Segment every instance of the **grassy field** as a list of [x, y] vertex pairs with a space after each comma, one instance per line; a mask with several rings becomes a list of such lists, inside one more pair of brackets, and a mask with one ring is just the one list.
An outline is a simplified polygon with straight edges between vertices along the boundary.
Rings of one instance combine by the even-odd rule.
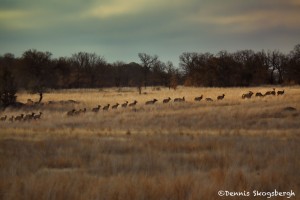
[[[43, 112], [41, 119], [21, 122], [0, 121], [0, 199], [173, 199], [243, 199], [243, 197], [219, 197], [217, 191], [222, 190], [240, 192], [249, 191], [251, 196], [245, 199], [264, 199], [268, 197], [253, 197], [252, 190], [266, 192], [275, 190], [286, 192], [293, 190], [296, 195], [290, 199], [299, 199], [300, 193], [300, 87], [276, 88], [280, 90], [285, 89], [285, 94], [281, 96], [252, 97], [251, 99], [241, 99], [242, 94], [249, 91], [265, 93], [273, 88], [265, 87], [243, 88], [189, 88], [179, 87], [176, 91], [163, 88], [147, 88], [140, 96], [135, 88], [125, 88], [73, 90], [52, 91], [44, 95], [44, 105], [27, 106], [19, 110], [9, 108], [0, 114], [8, 117], [35, 112]], [[138, 101], [137, 106], [105, 111], [101, 110], [97, 113], [91, 112], [92, 108], [102, 105], [129, 102]], [[37, 102], [38, 96], [23, 93], [18, 94], [18, 101], [26, 103], [29, 98]], [[168, 97], [173, 98], [185, 97], [186, 102], [162, 104], [162, 100]], [[65, 114], [72, 109], [78, 110], [86, 108], [88, 112], [69, 117]], [[155, 105], [145, 105], [145, 102], [154, 98], [158, 100]], [[58, 101], [76, 100], [78, 104], [58, 102]], [[195, 102], [194, 98], [201, 95], [205, 97], [199, 102]], [[217, 101], [217, 96], [225, 94], [225, 99]], [[214, 102], [206, 102], [204, 98], [213, 98]], [[285, 199], [288, 197], [277, 197], [274, 199]], [[55, 103], [48, 104], [49, 100]]]

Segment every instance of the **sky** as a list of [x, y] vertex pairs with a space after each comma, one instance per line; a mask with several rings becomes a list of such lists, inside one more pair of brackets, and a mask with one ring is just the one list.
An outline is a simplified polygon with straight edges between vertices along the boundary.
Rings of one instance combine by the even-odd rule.
[[0, 0], [0, 55], [10, 52], [17, 57], [21, 56], [23, 52], [29, 49], [36, 49], [40, 51], [50, 51], [54, 57], [69, 57], [73, 54], [81, 51], [95, 53], [102, 56], [110, 63], [119, 61], [130, 62], [139, 62], [138, 53], [146, 53], [152, 55], [158, 55], [160, 60], [165, 62], [171, 60], [176, 66], [179, 61], [179, 57], [183, 52], [216, 53], [222, 50], [232, 52], [245, 49], [251, 49], [255, 51], [266, 50], [279, 50], [285, 53], [290, 52], [296, 44], [300, 44], [300, 0]]

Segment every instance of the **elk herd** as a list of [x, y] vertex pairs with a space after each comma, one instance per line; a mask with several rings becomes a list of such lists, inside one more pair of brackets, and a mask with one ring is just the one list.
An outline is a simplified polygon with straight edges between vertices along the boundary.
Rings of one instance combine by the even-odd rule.
[[[272, 91], [268, 91], [264, 93], [266, 94], [262, 94], [261, 92], [256, 92], [255, 97], [260, 97], [273, 96], [271, 95], [276, 96], [276, 92], [274, 87]], [[242, 99], [250, 99], [254, 93], [251, 91], [250, 91], [247, 93], [242, 95]], [[282, 95], [283, 95], [285, 91], [283, 89], [282, 91], [278, 90], [277, 92], [277, 96]]]
[[[25, 114], [21, 114], [16, 116], [12, 116], [8, 117], [7, 115], [0, 117], [0, 121], [2, 122], [7, 121], [11, 122], [32, 121], [36, 121], [40, 119], [41, 119], [43, 113], [41, 112], [37, 113], [32, 112], [32, 113]], [[112, 105], [108, 104], [102, 107], [101, 105], [97, 105], [97, 107], [92, 108], [90, 111], [94, 113], [98, 113], [100, 110], [107, 111], [110, 109], [115, 110], [119, 107], [124, 108], [129, 107], [133, 107], [139, 102], [135, 100], [129, 104], [128, 100], [121, 104], [117, 103]], [[277, 94], [277, 96], [282, 95], [284, 95], [284, 90], [280, 91], [279, 89], [276, 93], [275, 88], [272, 89], [274, 90], [268, 91], [263, 94], [260, 92], [256, 92], [255, 97], [259, 97], [274, 96]], [[83, 114], [87, 112], [87, 108], [77, 110], [75, 109], [69, 110], [71, 111], [66, 112], [65, 116], [77, 116], [81, 114]], [[250, 91], [248, 93], [242, 94], [242, 99], [249, 99], [253, 96], [254, 92]], [[145, 105], [152, 105], [159, 101], [155, 98], [153, 99], [145, 102]], [[186, 102], [185, 97], [181, 97], [183, 98], [174, 98], [173, 101], [174, 103], [179, 102]], [[171, 102], [173, 100], [169, 97], [162, 100], [162, 104], [167, 104]], [[201, 101], [204, 98], [202, 94], [201, 96], [194, 97], [194, 101], [197, 102]], [[216, 97], [217, 102], [218, 101], [222, 100], [225, 98], [225, 94], [223, 94]], [[214, 101], [211, 97], [206, 97], [205, 100], [207, 102], [212, 102]]]
[[3, 121], [15, 122], [13, 121], [17, 122], [18, 120], [18, 122], [25, 121], [23, 122], [28, 121], [26, 122], [40, 120], [42, 116], [42, 114], [44, 113], [40, 112], [37, 114], [33, 112], [32, 113], [26, 114], [20, 114], [15, 116], [13, 115], [9, 117], [6, 115], [1, 117], [0, 120], [0, 121], [5, 122]]

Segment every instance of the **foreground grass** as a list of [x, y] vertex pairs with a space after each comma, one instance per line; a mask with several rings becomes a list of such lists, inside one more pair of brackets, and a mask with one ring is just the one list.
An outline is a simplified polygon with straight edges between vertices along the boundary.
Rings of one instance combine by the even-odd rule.
[[222, 189], [232, 191], [250, 191], [254, 190], [269, 191], [276, 189], [282, 191], [293, 191], [299, 194], [300, 182], [299, 137], [293, 138], [276, 138], [260, 136], [212, 136], [176, 135], [134, 136], [103, 136], [84, 138], [54, 138], [37, 141], [10, 139], [0, 140], [1, 153], [0, 194], [0, 199], [218, 199], [217, 191]]
[[[300, 108], [300, 87], [286, 88], [286, 95], [277, 97], [255, 98], [248, 100], [241, 100], [241, 94], [249, 90], [265, 92], [269, 88], [230, 88], [226, 89], [188, 88], [180, 88], [176, 91], [147, 89], [146, 94], [140, 95], [133, 89], [120, 90], [114, 89], [101, 91], [89, 90], [54, 91], [45, 96], [45, 101], [56, 101], [72, 99], [82, 102], [77, 105], [49, 105], [18, 110], [7, 109], [3, 114], [14, 115], [21, 113], [43, 111], [44, 115], [41, 120], [29, 122], [4, 122], [0, 124], [0, 199], [243, 199], [243, 197], [218, 197], [218, 190], [241, 191], [288, 191], [292, 190], [297, 194], [293, 199], [299, 199], [300, 189], [300, 159], [300, 136], [299, 112]], [[66, 117], [66, 111], [85, 107], [89, 110], [98, 105], [121, 103], [126, 100], [139, 102], [135, 108], [118, 109], [96, 114], [91, 112], [75, 117]], [[193, 97], [202, 95], [213, 98], [224, 93], [226, 95], [224, 100], [219, 102], [193, 102]], [[188, 101], [184, 103], [163, 105], [160, 101], [168, 96], [172, 98], [185, 96]], [[145, 106], [144, 102], [153, 98], [160, 99], [157, 105]], [[24, 93], [19, 95], [20, 101], [35, 97]], [[295, 107], [296, 111], [285, 111], [285, 107]], [[254, 199], [267, 199], [265, 197]]]

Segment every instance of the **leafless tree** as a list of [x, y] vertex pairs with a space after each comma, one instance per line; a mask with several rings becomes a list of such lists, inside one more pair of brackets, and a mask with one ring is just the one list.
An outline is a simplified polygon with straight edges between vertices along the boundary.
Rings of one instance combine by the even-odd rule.
[[77, 71], [77, 83], [78, 87], [80, 84], [80, 80], [82, 75], [82, 71], [89, 79], [90, 84], [89, 82], [90, 87], [95, 87], [95, 84], [97, 76], [97, 69], [106, 64], [106, 62], [104, 58], [95, 54], [96, 53], [78, 52], [80, 53], [73, 54], [71, 59], [72, 59], [73, 64], [75, 67]]
[[32, 49], [24, 52], [22, 56], [23, 61], [26, 69], [24, 72], [27, 73], [30, 78], [28, 84], [28, 86], [32, 92], [32, 93], [36, 93], [39, 94], [39, 98], [38, 103], [42, 103], [41, 102], [43, 98], [43, 95], [47, 90], [49, 88], [56, 82], [53, 70], [52, 60], [51, 58], [52, 54], [48, 51], [44, 52], [35, 50], [36, 49]]
[[146, 88], [148, 84], [148, 74], [150, 70], [158, 60], [158, 56], [157, 55], [151, 56], [145, 53], [139, 53], [138, 55], [140, 59], [142, 67], [143, 67], [144, 73], [144, 87]]

